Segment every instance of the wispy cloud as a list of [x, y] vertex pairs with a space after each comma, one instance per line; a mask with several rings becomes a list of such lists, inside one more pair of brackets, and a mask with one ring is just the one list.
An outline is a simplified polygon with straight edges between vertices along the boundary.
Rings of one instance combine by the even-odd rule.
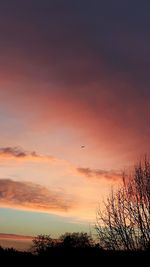
[[64, 194], [66, 193], [50, 190], [47, 189], [47, 188], [37, 184], [25, 182], [20, 182], [9, 179], [0, 179], [0, 205], [3, 206], [8, 206], [12, 208], [23, 208], [27, 209], [51, 212], [52, 211], [65, 211], [65, 212], [69, 210], [74, 206], [74, 202], [70, 195]]
[[33, 238], [33, 236], [23, 235], [12, 234], [0, 233], [0, 239], [4, 239], [17, 240], [32, 240]]
[[28, 153], [21, 148], [19, 147], [4, 147], [0, 148], [0, 155], [3, 156], [3, 155], [7, 156], [11, 156], [19, 158], [24, 158], [28, 156], [37, 157], [39, 157], [39, 155], [37, 155], [37, 153], [33, 151], [33, 152]]
[[80, 167], [76, 169], [78, 170], [77, 171], [85, 176], [89, 178], [95, 177], [99, 179], [106, 178], [104, 179], [113, 180], [117, 180], [121, 178], [121, 172], [113, 170], [108, 170], [98, 169], [84, 168]]
[[3, 159], [11, 159], [28, 160], [33, 160], [37, 161], [41, 160], [48, 161], [57, 161], [60, 160], [50, 155], [42, 155], [36, 152], [37, 151], [32, 151], [30, 152], [23, 149], [22, 147], [17, 146], [15, 147], [0, 147], [0, 158]]

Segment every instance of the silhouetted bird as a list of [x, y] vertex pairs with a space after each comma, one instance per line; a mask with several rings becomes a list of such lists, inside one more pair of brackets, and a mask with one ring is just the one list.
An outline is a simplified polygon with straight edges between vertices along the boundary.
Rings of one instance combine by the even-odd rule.
[[83, 146], [82, 144], [81, 148], [85, 148], [84, 144]]

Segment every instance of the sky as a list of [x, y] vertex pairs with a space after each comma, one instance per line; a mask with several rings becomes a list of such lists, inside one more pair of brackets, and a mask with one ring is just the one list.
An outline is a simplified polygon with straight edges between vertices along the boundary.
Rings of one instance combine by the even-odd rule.
[[95, 224], [97, 207], [103, 205], [103, 200], [109, 192], [111, 187], [117, 187], [121, 181], [121, 173], [132, 165], [140, 157], [150, 152], [149, 146], [150, 126], [150, 39], [149, 27], [150, 23], [150, 2], [145, 0], [101, 0], [82, 0], [78, 1], [68, 0], [0, 0], [0, 7], [0, 233], [24, 235], [50, 234], [55, 237], [67, 231], [89, 231], [89, 226]]

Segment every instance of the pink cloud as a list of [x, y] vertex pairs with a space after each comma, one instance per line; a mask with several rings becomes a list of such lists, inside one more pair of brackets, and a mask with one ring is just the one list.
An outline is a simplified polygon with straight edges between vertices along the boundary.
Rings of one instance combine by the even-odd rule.
[[26, 240], [24, 241], [28, 240], [32, 240], [33, 238], [33, 236], [22, 235], [12, 234], [0, 233], [0, 239], [4, 239], [15, 240], [23, 240], [21, 241]]
[[0, 179], [0, 206], [4, 207], [7, 206], [11, 208], [18, 208], [41, 211], [50, 212], [57, 211], [61, 211], [66, 212], [74, 207], [75, 204], [73, 199], [68, 195], [64, 194], [61, 192], [57, 192], [49, 190], [47, 188], [37, 184], [25, 182], [20, 182], [8, 179]]

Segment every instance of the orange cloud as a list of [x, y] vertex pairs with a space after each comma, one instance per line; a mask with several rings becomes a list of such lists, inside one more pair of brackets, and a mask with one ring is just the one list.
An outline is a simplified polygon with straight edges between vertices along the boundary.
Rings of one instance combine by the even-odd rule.
[[0, 205], [3, 206], [8, 206], [12, 208], [18, 208], [36, 210], [49, 212], [58, 211], [66, 212], [73, 208], [74, 204], [75, 204], [73, 200], [70, 196], [65, 194], [61, 192], [57, 192], [49, 190], [47, 188], [37, 184], [25, 182], [21, 182], [15, 181], [8, 179], [0, 179]]

